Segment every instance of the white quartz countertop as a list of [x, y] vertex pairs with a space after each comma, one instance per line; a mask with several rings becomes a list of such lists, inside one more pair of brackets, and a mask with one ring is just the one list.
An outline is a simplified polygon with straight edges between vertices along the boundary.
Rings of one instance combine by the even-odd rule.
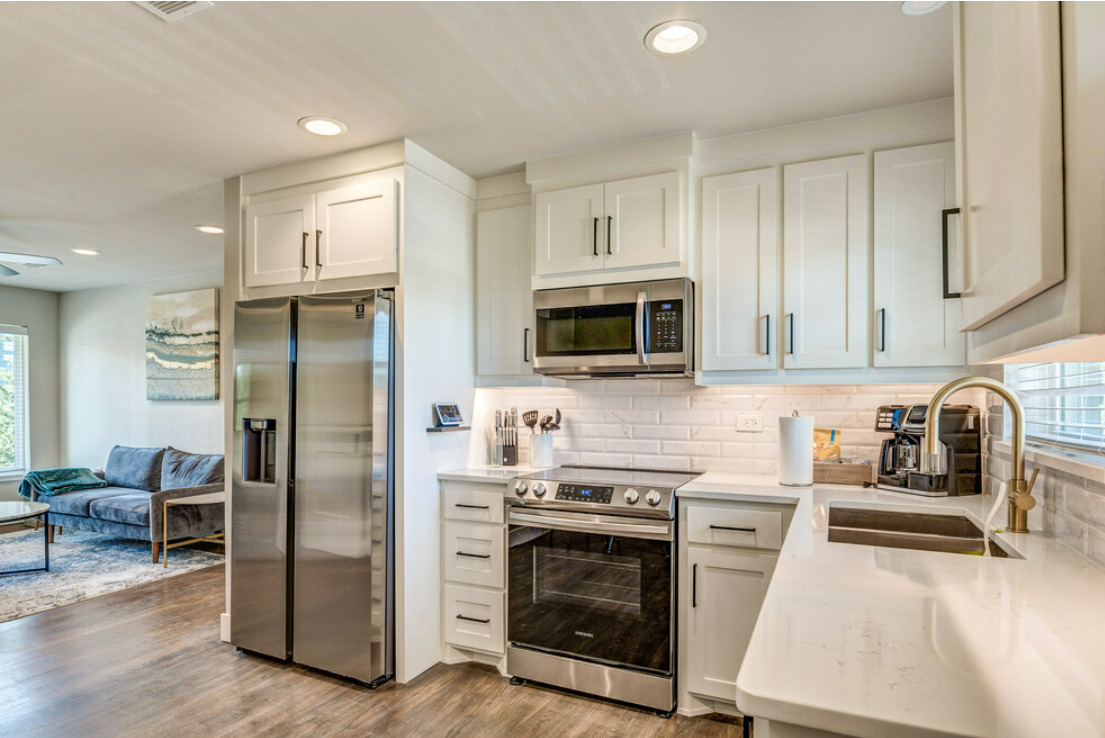
[[505, 483], [519, 476], [523, 476], [538, 471], [544, 471], [544, 469], [520, 465], [504, 467], [478, 466], [439, 472], [437, 476], [440, 481], [501, 482]]
[[[962, 512], [980, 525], [994, 501], [990, 496], [932, 499], [848, 486], [818, 485], [804, 489], [781, 487], [771, 478], [709, 472], [678, 491], [681, 498], [797, 501], [798, 505], [737, 680], [737, 707], [753, 716], [850, 735], [903, 738], [941, 736], [1064, 738], [1105, 735], [1105, 572], [1043, 533], [997, 535], [1003, 544], [1027, 557], [1004, 559], [827, 542], [827, 513], [832, 505], [892, 507], [920, 512]], [[994, 522], [1004, 526], [1004, 505]]]

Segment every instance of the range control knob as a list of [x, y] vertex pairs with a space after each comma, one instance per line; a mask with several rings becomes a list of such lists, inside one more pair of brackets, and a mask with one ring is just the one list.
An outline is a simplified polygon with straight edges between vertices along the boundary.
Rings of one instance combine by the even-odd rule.
[[527, 490], [527, 485], [525, 481], [521, 480], [516, 480], [514, 483], [513, 488], [516, 495], [520, 497], [524, 496]]
[[654, 489], [650, 489], [646, 495], [645, 499], [648, 505], [656, 507], [661, 501], [662, 497], [661, 493]]
[[638, 490], [634, 488], [630, 488], [625, 491], [624, 496], [625, 502], [630, 505], [634, 505], [639, 501], [640, 497]]
[[541, 482], [535, 482], [532, 488], [532, 491], [535, 496], [539, 498], [543, 497], [546, 493], [547, 489], [545, 485]]

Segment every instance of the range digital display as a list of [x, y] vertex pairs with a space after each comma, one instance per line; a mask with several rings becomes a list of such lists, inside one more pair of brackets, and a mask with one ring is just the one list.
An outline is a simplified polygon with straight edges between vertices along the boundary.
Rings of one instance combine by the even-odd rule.
[[592, 502], [602, 504], [610, 504], [614, 488], [610, 486], [602, 486], [575, 484], [565, 484], [561, 483], [558, 487], [555, 499], [559, 500]]

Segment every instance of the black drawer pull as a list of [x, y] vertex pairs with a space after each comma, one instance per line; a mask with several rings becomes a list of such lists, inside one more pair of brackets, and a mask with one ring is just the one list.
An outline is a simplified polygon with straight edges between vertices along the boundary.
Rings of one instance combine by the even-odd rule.
[[757, 529], [754, 527], [749, 528], [747, 527], [738, 527], [715, 525], [709, 525], [710, 529], [715, 530], [720, 530], [755, 533]]
[[458, 556], [462, 556], [471, 558], [488, 559], [492, 556], [489, 554], [476, 554], [459, 551], [455, 554]]
[[697, 608], [697, 562], [692, 567], [692, 608]]
[[455, 619], [458, 619], [473, 622], [483, 624], [489, 624], [491, 619], [485, 619], [475, 618], [463, 615], [458, 614]]
[[456, 503], [455, 507], [459, 508], [470, 509], [478, 509], [489, 510], [489, 505], [474, 505], [468, 504]]

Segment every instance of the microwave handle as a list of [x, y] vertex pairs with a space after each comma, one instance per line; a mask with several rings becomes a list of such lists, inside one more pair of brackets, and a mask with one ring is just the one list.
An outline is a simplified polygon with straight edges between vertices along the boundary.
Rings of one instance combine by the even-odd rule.
[[646, 349], [647, 337], [647, 330], [645, 310], [645, 306], [647, 294], [645, 291], [639, 291], [637, 299], [636, 316], [636, 324], [638, 332], [637, 337], [637, 348], [638, 362], [644, 366], [647, 362], [647, 353]]

